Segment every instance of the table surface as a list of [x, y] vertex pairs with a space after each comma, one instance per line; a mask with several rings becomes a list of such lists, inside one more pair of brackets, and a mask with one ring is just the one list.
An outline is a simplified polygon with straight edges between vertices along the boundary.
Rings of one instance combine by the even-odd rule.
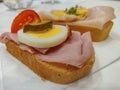
[[[2, 44], [0, 44], [0, 90], [81, 90], [108, 90], [119, 90], [120, 88], [120, 71], [119, 73], [120, 67], [120, 20], [120, 1], [116, 0], [76, 0], [72, 1], [68, 0], [60, 0], [61, 2], [62, 3], [52, 5], [50, 4], [41, 4], [41, 1], [39, 0], [34, 0], [33, 4], [32, 5], [29, 9], [33, 9], [37, 11], [38, 12], [42, 10], [50, 10], [58, 8], [59, 9], [64, 9], [64, 8], [73, 6], [77, 4], [86, 7], [91, 7], [100, 5], [111, 6], [113, 7], [115, 11], [116, 19], [113, 20], [114, 24], [109, 36], [105, 41], [94, 43], [96, 42], [93, 42], [94, 48], [95, 46], [96, 57], [96, 61], [90, 75], [74, 83], [66, 85], [62, 85], [53, 83], [48, 81], [43, 81], [35, 74], [29, 69], [17, 60], [7, 52], [5, 46]], [[11, 25], [12, 21], [14, 18], [21, 10], [10, 10], [2, 3], [0, 3], [0, 34], [2, 34], [4, 32], [9, 32], [10, 30]]]

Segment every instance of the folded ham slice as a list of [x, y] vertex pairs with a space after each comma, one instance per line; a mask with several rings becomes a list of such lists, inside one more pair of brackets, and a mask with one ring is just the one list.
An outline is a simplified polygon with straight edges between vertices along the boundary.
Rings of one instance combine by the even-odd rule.
[[[89, 11], [89, 12], [84, 20], [78, 20], [76, 16], [76, 19], [74, 14], [72, 17], [71, 16], [71, 15], [64, 16], [60, 17], [58, 17], [54, 15], [52, 14], [54, 13], [43, 11], [39, 13], [40, 15], [43, 19], [47, 19], [52, 20], [56, 22], [58, 21], [59, 24], [65, 24], [72, 25], [83, 26], [87, 26], [97, 28], [101, 30], [102, 30], [105, 24], [106, 23], [111, 20], [115, 18], [114, 11], [115, 10], [111, 7], [107, 6], [96, 6], [88, 9]], [[71, 18], [67, 18], [70, 17], [71, 17]]]
[[0, 37], [0, 42], [2, 43], [6, 43], [10, 40], [12, 40], [18, 44], [20, 43], [18, 40], [17, 34], [12, 33], [8, 32], [3, 33]]
[[[27, 45], [24, 46], [24, 44], [20, 43], [17, 38], [17, 35], [16, 34], [8, 33], [8, 32], [1, 35], [0, 38], [0, 42], [5, 43], [7, 43], [7, 41], [11, 40], [18, 44], [19, 45], [21, 49], [26, 50], [31, 53], [31, 52], [33, 53], [34, 52], [39, 59], [43, 61], [50, 62], [54, 62], [61, 63], [69, 65], [71, 65], [81, 68], [85, 63], [85, 62], [89, 60], [92, 55], [93, 51], [92, 43], [91, 39], [90, 34], [89, 32], [85, 33], [82, 35], [80, 35], [80, 33], [76, 31], [72, 31], [72, 35], [63, 43], [58, 46], [50, 48], [49, 49], [47, 52], [47, 53], [42, 54], [41, 52], [42, 50], [44, 51], [43, 49], [36, 50], [36, 48], [32, 47], [31, 47]], [[22, 49], [21, 47], [22, 44]]]
[[20, 48], [27, 51], [31, 53], [35, 53], [38, 52], [44, 54], [50, 49], [48, 48], [38, 48], [29, 46], [20, 42], [19, 41], [16, 33], [4, 32], [6, 33], [3, 33], [0, 37], [0, 42], [5, 43], [6, 43], [10, 40], [11, 40], [18, 44]]
[[41, 60], [49, 62], [56, 62], [65, 64], [72, 65], [77, 67], [81, 67], [88, 59], [89, 61], [89, 57], [90, 58], [92, 54], [92, 50], [93, 50], [91, 41], [90, 34], [89, 32], [86, 33], [81, 36], [79, 32], [73, 32], [71, 37], [63, 44], [50, 50], [49, 53], [48, 53], [44, 55], [40, 54], [38, 55]]
[[111, 7], [107, 6], [97, 6], [92, 8], [91, 9], [90, 7], [88, 16], [85, 20], [79, 21], [81, 20], [69, 23], [66, 24], [70, 25], [85, 26], [87, 26], [97, 28], [101, 30], [103, 29], [105, 24], [109, 21], [115, 18], [114, 11], [115, 10]]

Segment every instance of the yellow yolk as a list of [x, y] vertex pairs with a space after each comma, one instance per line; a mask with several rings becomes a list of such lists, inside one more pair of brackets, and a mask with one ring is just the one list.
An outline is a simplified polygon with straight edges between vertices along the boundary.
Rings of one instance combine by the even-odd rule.
[[[77, 9], [76, 14], [80, 16], [80, 17], [84, 17], [88, 12], [88, 9]], [[52, 13], [56, 16], [63, 16], [67, 13], [65, 11], [61, 10], [57, 10]]]
[[53, 26], [53, 28], [47, 31], [40, 32], [36, 31], [38, 32], [30, 31], [29, 31], [25, 34], [28, 34], [35, 37], [42, 38], [48, 38], [53, 37], [57, 35], [62, 32], [62, 28], [61, 27]]
[[83, 16], [88, 13], [88, 10], [86, 9], [77, 9], [76, 14], [80, 15], [84, 15]]
[[52, 13], [56, 16], [63, 16], [67, 13], [65, 11], [61, 10], [57, 10]]

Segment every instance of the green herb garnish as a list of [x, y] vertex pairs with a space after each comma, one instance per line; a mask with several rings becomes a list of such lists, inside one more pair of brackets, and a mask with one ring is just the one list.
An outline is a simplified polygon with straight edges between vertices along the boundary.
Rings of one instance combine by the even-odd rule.
[[75, 7], [72, 7], [69, 9], [66, 8], [65, 11], [66, 13], [72, 15], [76, 15], [77, 10], [78, 6], [77, 4]]

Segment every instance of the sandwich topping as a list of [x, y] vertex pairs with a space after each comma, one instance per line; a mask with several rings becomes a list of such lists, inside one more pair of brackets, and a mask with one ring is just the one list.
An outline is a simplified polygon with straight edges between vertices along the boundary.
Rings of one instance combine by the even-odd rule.
[[77, 4], [75, 7], [67, 8], [64, 10], [54, 10], [53, 13], [55, 16], [59, 16], [59, 17], [67, 15], [73, 15], [78, 16], [78, 19], [85, 19], [85, 17], [86, 17], [88, 13], [88, 9], [80, 7], [79, 8]]
[[52, 28], [53, 24], [52, 25], [52, 21], [48, 20], [50, 21], [43, 21], [39, 23], [28, 24], [24, 25], [23, 32], [33, 31], [36, 32], [34, 31], [38, 31], [41, 32], [39, 31], [43, 32]]
[[[22, 14], [20, 12], [21, 15], [20, 15], [17, 16], [13, 22], [12, 27], [15, 27], [16, 23], [17, 22], [18, 25], [17, 30], [16, 28], [12, 28], [11, 32], [7, 32], [3, 33], [0, 37], [0, 42], [5, 43], [9, 42], [7, 41], [12, 41], [16, 43], [22, 50], [25, 50], [31, 53], [34, 53], [40, 60], [48, 62], [53, 62], [62, 63], [67, 65], [71, 65], [80, 68], [89, 60], [92, 55], [93, 51], [92, 43], [90, 33], [88, 32], [82, 35], [79, 32], [75, 31], [69, 31], [67, 27], [66, 26], [58, 25], [54, 25], [50, 22], [52, 21], [47, 21], [43, 22], [39, 17], [36, 24], [36, 18], [34, 23], [34, 21], [30, 22], [29, 21], [25, 23], [21, 23], [23, 24], [22, 27], [19, 27], [20, 23], [24, 21], [17, 21], [15, 20], [19, 20], [21, 17]], [[29, 16], [31, 16], [31, 12], [30, 11]], [[38, 14], [33, 14], [36, 15]], [[22, 11], [24, 12], [26, 11]], [[32, 12], [34, 12], [33, 10]], [[22, 13], [24, 14], [26, 13]]]
[[72, 25], [75, 26], [73, 25], [80, 26], [93, 27], [99, 29], [99, 30], [103, 30], [105, 24], [110, 21], [114, 19], [115, 17], [114, 10], [115, 9], [109, 6], [97, 6], [93, 7], [89, 9], [89, 13], [85, 20], [80, 21], [80, 20], [74, 22], [70, 22], [69, 24], [69, 22], [65, 24]]
[[43, 11], [39, 12], [39, 14], [42, 18], [44, 20], [50, 20], [59, 21], [70, 22], [78, 20], [84, 20], [87, 16], [89, 12], [89, 10], [87, 8], [79, 7], [76, 5], [75, 7], [67, 8], [64, 10], [53, 10], [50, 12]]
[[31, 23], [35, 22], [33, 23], [37, 23], [41, 22], [41, 19], [37, 13], [33, 10], [26, 10], [22, 11], [19, 15], [16, 16], [12, 23], [11, 28], [11, 32], [13, 33], [17, 33], [17, 31], [24, 27], [25, 24]]
[[68, 30], [65, 26], [57, 25], [53, 25], [53, 27], [51, 28], [47, 28], [50, 30], [46, 30], [42, 32], [40, 31], [42, 30], [38, 31], [33, 30], [35, 31], [33, 31], [29, 30], [31, 31], [27, 31], [25, 34], [23, 30], [19, 30], [17, 34], [18, 34], [18, 37], [19, 41], [30, 46], [36, 47], [39, 48], [48, 48], [56, 46], [62, 43], [67, 39], [68, 35]]
[[76, 31], [72, 31], [72, 35], [63, 43], [57, 46], [50, 48], [38, 48], [27, 45], [22, 43], [18, 40], [18, 36], [14, 33], [6, 32], [0, 36], [0, 42], [5, 43], [6, 43], [10, 40], [14, 41], [17, 45], [18, 44], [21, 49], [29, 52], [30, 53], [36, 54], [36, 55], [40, 60], [48, 62], [55, 62], [64, 64], [69, 65], [70, 65], [80, 68], [90, 59], [93, 53], [93, 48], [90, 34], [89, 32], [85, 33], [82, 35], [80, 35], [80, 33]]
[[[69, 9], [63, 10], [55, 10], [51, 12], [43, 11], [39, 12], [39, 13], [42, 18], [43, 19], [48, 20], [52, 20], [55, 22], [53, 23], [65, 25], [68, 24], [66, 25], [77, 26], [83, 26], [96, 28], [101, 30], [103, 29], [105, 24], [109, 21], [110, 21], [115, 18], [114, 10], [115, 9], [109, 6], [96, 6], [91, 8], [87, 8], [89, 9], [78, 7], [76, 10], [77, 5], [76, 7], [73, 7]], [[81, 20], [80, 18], [81, 16]], [[67, 13], [69, 14], [66, 14]]]

